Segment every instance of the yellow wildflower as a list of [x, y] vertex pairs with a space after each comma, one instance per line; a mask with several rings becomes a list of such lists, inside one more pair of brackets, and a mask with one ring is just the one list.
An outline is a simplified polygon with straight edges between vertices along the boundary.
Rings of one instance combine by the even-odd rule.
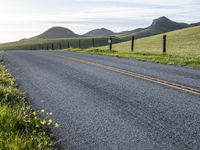
[[57, 123], [55, 123], [55, 127], [58, 128], [59, 128], [59, 124]]
[[44, 125], [46, 124], [46, 120], [44, 120], [40, 121], [41, 124]]
[[46, 111], [43, 109], [41, 109], [41, 113], [44, 113]]
[[35, 112], [33, 112], [33, 115], [36, 116], [38, 114]]
[[52, 120], [51, 118], [49, 121], [48, 119], [48, 125], [51, 125], [53, 121]]

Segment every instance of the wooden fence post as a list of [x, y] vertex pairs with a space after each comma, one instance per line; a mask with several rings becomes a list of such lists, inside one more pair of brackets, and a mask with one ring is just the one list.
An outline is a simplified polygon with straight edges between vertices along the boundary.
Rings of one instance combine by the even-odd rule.
[[112, 49], [112, 41], [113, 43], [112, 37], [110, 37], [109, 42], [109, 46], [110, 52]]
[[54, 44], [52, 42], [52, 50], [54, 50]]
[[94, 49], [95, 45], [95, 39], [93, 37], [92, 42], [92, 46]]
[[79, 50], [81, 47], [81, 40], [79, 40]]
[[164, 35], [163, 38], [163, 54], [166, 54], [166, 41], [167, 35]]
[[62, 45], [60, 41], [59, 45], [59, 49], [62, 49]]
[[67, 48], [70, 48], [70, 42], [68, 40]]
[[132, 36], [132, 40], [131, 49], [132, 53], [134, 50], [134, 44], [135, 38], [136, 37]]

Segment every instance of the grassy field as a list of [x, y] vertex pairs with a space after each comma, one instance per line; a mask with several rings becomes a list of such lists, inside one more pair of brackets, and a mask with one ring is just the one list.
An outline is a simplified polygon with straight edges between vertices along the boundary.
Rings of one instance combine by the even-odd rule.
[[[167, 37], [167, 53], [171, 55], [184, 56], [200, 56], [200, 25], [196, 27], [188, 28], [171, 32], [166, 33]], [[162, 52], [162, 39], [163, 33], [158, 35], [144, 38], [136, 40], [135, 43], [135, 49], [134, 51], [138, 53], [146, 53], [161, 54]], [[113, 50], [120, 52], [130, 52], [131, 50], [131, 41], [127, 41], [129, 42], [124, 42], [116, 44], [113, 45]], [[108, 46], [104, 46], [98, 48], [102, 49], [108, 49]]]
[[[93, 38], [87, 38], [83, 37], [83, 38], [59, 39], [27, 39], [15, 42], [0, 44], [0, 50], [38, 50], [43, 49], [47, 50], [52, 49], [62, 49], [70, 47], [73, 48], [88, 48], [93, 47]], [[98, 47], [100, 46], [107, 45], [108, 41], [108, 38], [106, 37], [96, 37], [98, 38], [94, 38], [94, 47]], [[119, 38], [115, 38], [114, 41], [114, 43], [118, 43], [123, 41], [123, 40]], [[79, 45], [79, 41], [80, 39], [80, 43]]]
[[[8, 72], [4, 66], [0, 64], [0, 150], [18, 150], [25, 149], [34, 150], [55, 149], [55, 144], [50, 137], [50, 133], [47, 132], [47, 126], [53, 123], [51, 120], [43, 120], [38, 116], [39, 112], [33, 112], [30, 106], [26, 103], [25, 98], [23, 92], [15, 87], [15, 80]], [[44, 110], [41, 111], [44, 112]]]

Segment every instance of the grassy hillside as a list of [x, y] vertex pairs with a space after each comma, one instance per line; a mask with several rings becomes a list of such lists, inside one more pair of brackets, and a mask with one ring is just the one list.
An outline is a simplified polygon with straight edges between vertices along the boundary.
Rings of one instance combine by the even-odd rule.
[[174, 64], [182, 66], [188, 66], [193, 67], [200, 68], [200, 26], [196, 26], [198, 27], [193, 27], [175, 31], [166, 33], [167, 35], [167, 54], [163, 55], [162, 52], [162, 44], [163, 34], [158, 35], [145, 38], [139, 39], [135, 41], [135, 48], [134, 52], [131, 52], [131, 41], [119, 43], [113, 45], [113, 51], [108, 50], [108, 46], [98, 47], [100, 48], [94, 49], [66, 49], [69, 51], [82, 52], [86, 53], [102, 55], [106, 55], [118, 57], [122, 57], [126, 58], [139, 60], [152, 62], [166, 64]]
[[[197, 27], [193, 27], [175, 31], [166, 33], [167, 35], [167, 53], [169, 54], [183, 56], [200, 56], [200, 26], [195, 26]], [[135, 52], [140, 52], [144, 53], [144, 52], [160, 54], [162, 53], [162, 38], [163, 34], [159, 34], [159, 35], [148, 37], [136, 40], [135, 43]], [[119, 52], [130, 52], [131, 50], [131, 41], [127, 41], [129, 42], [124, 42], [116, 44], [113, 45], [113, 50], [115, 50]], [[102, 49], [106, 49], [109, 47], [105, 46], [103, 47], [99, 47]]]
[[[122, 32], [118, 34], [115, 34], [112, 31], [102, 28], [103, 29], [94, 30], [88, 33], [88, 36], [92, 36], [90, 37], [80, 36], [68, 29], [60, 27], [54, 27], [48, 30], [42, 34], [33, 38], [10, 43], [2, 44], [0, 44], [0, 50], [15, 50], [19, 49], [24, 50], [53, 49], [61, 49], [68, 48], [68, 42], [70, 42], [70, 47], [73, 48], [88, 48], [93, 47], [93, 43], [92, 39], [95, 38], [95, 42], [94, 47], [108, 45], [108, 41], [109, 35], [113, 35], [114, 34], [113, 39], [114, 44], [115, 43], [119, 43], [121, 42], [130, 40], [133, 35], [134, 35], [136, 39], [149, 36], [158, 34], [179, 29], [182, 28], [188, 27], [189, 25], [181, 23], [177, 23], [165, 17], [161, 17], [159, 18], [154, 20], [152, 24], [148, 27], [143, 29], [141, 28], [130, 31]], [[79, 40], [81, 40], [81, 45], [80, 47]], [[70, 38], [65, 38], [65, 37], [69, 37]]]
[[[70, 46], [72, 48], [79, 48], [79, 40], [81, 40], [81, 44], [80, 48], [88, 48], [93, 47], [93, 42], [92, 40], [93, 38], [88, 38], [82, 37], [84, 38], [67, 38], [49, 39], [31, 39], [23, 40], [15, 42], [0, 44], [0, 50], [28, 50], [49, 49], [61, 49], [68, 48], [68, 46]], [[99, 37], [94, 39], [94, 46], [96, 47], [100, 46], [107, 45], [108, 41], [108, 37]], [[114, 43], [118, 43], [123, 41], [122, 39], [116, 38], [114, 39]], [[69, 42], [69, 45], [68, 44]]]

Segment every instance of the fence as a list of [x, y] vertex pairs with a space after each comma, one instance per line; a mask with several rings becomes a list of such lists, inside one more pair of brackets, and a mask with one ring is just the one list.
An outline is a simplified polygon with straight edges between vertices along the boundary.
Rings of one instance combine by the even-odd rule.
[[[112, 50], [114, 44], [120, 43], [125, 41], [124, 39], [113, 36], [109, 38], [104, 37], [100, 38], [91, 38], [73, 39], [66, 39], [54, 41], [49, 41], [45, 43], [45, 42], [41, 44], [37, 44], [26, 46], [19, 49], [23, 49], [40, 50], [52, 50], [59, 49], [74, 48], [78, 48], [82, 49], [99, 47], [104, 46], [108, 46], [109, 50]], [[162, 41], [163, 41], [162, 47], [162, 51], [165, 55], [167, 51], [167, 37], [168, 36], [164, 35]], [[133, 36], [131, 41], [129, 49], [133, 52], [135, 50], [135, 46], [137, 46], [137, 43], [135, 43], [135, 37]]]
[[199, 26], [192, 28], [188, 28], [167, 33], [167, 36], [163, 36], [163, 34], [159, 34], [154, 36], [145, 37], [145, 38], [138, 37], [138, 33], [134, 35], [136, 36], [132, 38], [130, 34], [124, 35], [117, 35], [112, 37], [112, 44], [107, 42], [111, 37], [107, 37], [91, 38], [85, 37], [70, 39], [35, 39], [21, 40], [16, 42], [1, 44], [0, 47], [1, 50], [23, 50], [34, 49], [32, 50], [43, 49], [47, 50], [54, 49], [62, 49], [70, 47], [73, 48], [82, 48], [82, 49], [94, 47], [100, 49], [112, 49], [119, 52], [127, 52], [142, 53], [146, 53], [159, 54], [166, 53], [170, 55], [189, 56], [200, 56], [200, 41], [199, 43], [200, 35], [200, 30]]
[[[44, 50], [53, 50], [57, 49], [74, 48], [86, 49], [89, 48], [98, 47], [108, 45], [108, 39], [110, 38], [105, 37], [101, 37], [99, 38], [90, 38], [72, 39], [66, 39], [54, 41], [45, 42], [41, 44], [34, 44], [25, 46], [20, 48], [20, 49], [24, 49], [39, 50], [39, 49]], [[116, 37], [114, 38], [113, 39], [112, 44], [120, 43], [121, 42], [126, 41], [124, 40]]]

